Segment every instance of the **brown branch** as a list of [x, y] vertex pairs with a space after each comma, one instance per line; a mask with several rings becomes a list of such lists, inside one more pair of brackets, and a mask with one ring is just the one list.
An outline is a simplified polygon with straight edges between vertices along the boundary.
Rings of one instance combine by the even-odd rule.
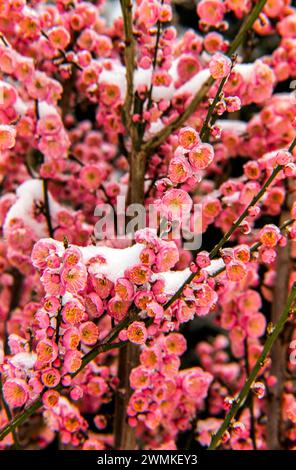
[[[248, 404], [250, 415], [250, 435], [253, 445], [253, 449], [257, 451], [256, 434], [256, 422], [254, 410], [254, 397], [252, 393], [249, 398], [249, 404]], [[250, 374], [249, 355], [249, 353], [248, 340], [246, 337], [245, 342], [245, 367], [247, 378]]]
[[[287, 353], [289, 337], [289, 329], [285, 329], [278, 337], [274, 345], [271, 356], [272, 363], [270, 373], [277, 378], [277, 382], [269, 391], [267, 411], [267, 445], [269, 450], [279, 450], [283, 449], [280, 439], [281, 423], [282, 419], [281, 412], [281, 406], [282, 396], [284, 388], [287, 359]], [[291, 245], [289, 241], [286, 246], [278, 248], [276, 271], [276, 279], [274, 287], [273, 296], [271, 318], [271, 323], [276, 324], [287, 298], [289, 280], [292, 268], [292, 263], [290, 255]]]
[[[143, 146], [143, 150], [149, 154], [165, 141], [171, 134], [182, 126], [196, 109], [206, 96], [215, 81], [212, 77], [209, 77], [195, 95], [190, 103], [183, 113], [156, 134], [148, 141]], [[267, 0], [259, 0], [242, 25], [239, 31], [228, 49], [227, 54], [230, 58], [234, 54], [245, 38], [246, 35], [251, 28], [258, 17]]]
[[50, 238], [54, 238], [54, 230], [52, 224], [50, 209], [49, 199], [48, 190], [48, 180], [44, 178], [42, 179], [43, 185], [44, 205], [44, 214], [45, 216], [48, 229], [49, 236]]
[[217, 432], [213, 436], [208, 450], [215, 450], [220, 445], [223, 434], [228, 429], [239, 410], [247, 398], [251, 388], [265, 363], [266, 359], [279, 335], [282, 331], [289, 318], [290, 313], [293, 311], [296, 297], [296, 283], [294, 283], [289, 294], [287, 302], [275, 325], [271, 334], [267, 336], [263, 349], [244, 385], [234, 402], [231, 408]]
[[[83, 357], [81, 367], [72, 375], [73, 377], [79, 374], [86, 366], [89, 363], [93, 360], [100, 354], [115, 348], [119, 348], [123, 347], [128, 343], [125, 341], [116, 343], [114, 342], [121, 331], [127, 327], [130, 323], [136, 319], [137, 312], [132, 310], [130, 314], [120, 323], [115, 327], [111, 331], [103, 341], [103, 342], [93, 347], [93, 349]], [[8, 423], [5, 427], [0, 430], [0, 441], [14, 429], [23, 423], [36, 411], [42, 406], [42, 401], [40, 396], [27, 408]], [[292, 219], [289, 219], [283, 223], [281, 230], [283, 230], [294, 222]], [[218, 269], [215, 273], [211, 273], [211, 277], [215, 277], [225, 270], [225, 267]], [[251, 251], [254, 252], [262, 245], [259, 241], [252, 246]], [[61, 390], [62, 387], [58, 386], [56, 390]], [[165, 305], [165, 309], [169, 307]]]
[[[75, 373], [71, 374], [72, 378], [76, 376], [93, 360], [100, 354], [116, 348], [120, 348], [126, 344], [126, 342], [114, 342], [118, 336], [121, 330], [125, 328], [134, 320], [135, 316], [133, 310], [124, 320], [111, 330], [111, 331], [103, 341], [97, 345], [83, 357], [81, 366]], [[42, 397], [41, 395], [22, 412], [16, 416], [5, 426], [0, 430], [0, 441], [11, 432], [16, 428], [22, 424], [35, 412], [42, 406]], [[54, 390], [60, 391], [64, 388], [59, 384]]]
[[[0, 400], [2, 401], [5, 412], [8, 419], [8, 420], [12, 420], [12, 414], [9, 406], [6, 401], [4, 397], [2, 383], [2, 376], [0, 373]], [[15, 429], [13, 429], [12, 432], [13, 439], [15, 447], [15, 449], [19, 450], [21, 449], [21, 445], [20, 445], [17, 433]]]
[[123, 108], [124, 112], [125, 120], [128, 128], [131, 129], [132, 125], [132, 118], [134, 95], [134, 79], [135, 57], [135, 43], [133, 33], [133, 18], [132, 9], [133, 5], [131, 0], [120, 0], [124, 26], [125, 46], [124, 54], [126, 71], [126, 95], [124, 104]]
[[9, 355], [10, 351], [9, 352], [8, 337], [8, 323], [14, 310], [18, 307], [21, 295], [22, 286], [23, 282], [23, 276], [16, 268], [12, 268], [11, 274], [13, 278], [13, 284], [11, 289], [11, 293], [9, 309], [7, 316], [5, 320], [5, 328], [4, 347], [4, 351], [5, 355]]
[[[127, 204], [132, 204], [136, 203], [143, 204], [145, 195], [144, 192], [146, 161], [146, 153], [139, 151], [142, 141], [142, 133], [138, 127], [133, 123], [132, 118], [134, 99], [133, 77], [135, 62], [135, 49], [133, 31], [132, 4], [130, 0], [121, 0], [121, 5], [124, 23], [125, 41], [126, 86], [127, 88], [124, 106], [124, 111], [126, 126], [131, 138], [131, 149], [129, 157], [130, 170], [127, 200]], [[115, 402], [114, 431], [115, 449], [132, 450], [136, 448], [136, 441], [134, 429], [129, 426], [127, 420], [127, 407], [131, 392], [129, 381], [130, 371], [138, 364], [138, 346], [128, 343], [120, 350], [118, 365], [118, 372], [119, 384], [116, 395]]]

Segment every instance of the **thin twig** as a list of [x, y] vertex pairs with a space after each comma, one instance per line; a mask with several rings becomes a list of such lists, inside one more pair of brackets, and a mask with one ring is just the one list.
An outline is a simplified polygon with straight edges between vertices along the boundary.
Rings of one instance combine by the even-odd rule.
[[[287, 355], [293, 324], [288, 327], [278, 337], [274, 345], [271, 355], [271, 365], [270, 374], [276, 378], [276, 382], [274, 386], [269, 389], [267, 400], [267, 415], [266, 436], [267, 448], [271, 450], [284, 450], [281, 441], [282, 413], [282, 397], [285, 386], [285, 374], [287, 363]], [[284, 247], [277, 247], [277, 255], [275, 271], [276, 275], [275, 283], [273, 289], [273, 295], [270, 320], [274, 325], [278, 320], [279, 316], [285, 304], [288, 293], [290, 276], [293, 269], [293, 265], [291, 257], [291, 244], [289, 241]], [[283, 213], [281, 217], [285, 217]]]
[[134, 78], [135, 56], [135, 43], [133, 33], [133, 18], [132, 9], [133, 5], [131, 0], [120, 0], [121, 7], [123, 19], [125, 40], [125, 48], [124, 53], [126, 72], [126, 94], [125, 101], [123, 106], [125, 117], [126, 122], [129, 128], [132, 126], [132, 121], [131, 117], [133, 105], [134, 95]]
[[5, 328], [4, 347], [4, 351], [5, 355], [9, 355], [10, 351], [9, 352], [8, 335], [9, 337], [8, 330], [8, 323], [14, 310], [18, 307], [21, 295], [22, 286], [23, 282], [23, 275], [14, 267], [11, 272], [13, 279], [13, 284], [11, 290], [10, 299], [10, 303], [8, 312], [7, 316], [5, 320]]
[[231, 69], [228, 75], [222, 79], [219, 85], [215, 96], [209, 108], [204, 122], [202, 128], [200, 132], [200, 137], [202, 141], [207, 141], [209, 137], [210, 127], [211, 120], [216, 108], [218, 102], [221, 98], [224, 86], [228, 79], [231, 72], [232, 72], [235, 63], [236, 57], [232, 58], [232, 64]]
[[48, 183], [47, 179], [43, 178], [42, 180], [43, 184], [44, 205], [44, 213], [46, 220], [49, 234], [50, 238], [54, 238], [54, 232], [52, 224], [50, 209], [49, 199], [48, 190]]
[[[2, 376], [0, 372], [0, 398], [3, 404], [4, 409], [7, 416], [8, 420], [12, 420], [12, 414], [9, 406], [6, 401], [4, 397], [2, 383]], [[21, 445], [20, 445], [17, 433], [15, 429], [13, 429], [12, 432], [13, 439], [14, 441], [15, 449], [19, 450], [21, 449]]]
[[[112, 330], [103, 341], [103, 342], [96, 346], [88, 353], [83, 357], [81, 366], [76, 373], [72, 374], [75, 376], [85, 368], [87, 364], [93, 360], [101, 353], [112, 349], [119, 348], [126, 345], [126, 340], [119, 343], [114, 343], [120, 332], [124, 329], [136, 318], [137, 312], [132, 312], [124, 320], [115, 327]], [[29, 418], [28, 417], [39, 409], [42, 405], [42, 400], [39, 398], [28, 407], [23, 413], [19, 415], [0, 431], [0, 441], [10, 432]], [[294, 222], [293, 218], [286, 220], [280, 228], [283, 230]], [[211, 278], [218, 275], [226, 269], [223, 267], [211, 274]], [[251, 248], [252, 253], [261, 246], [261, 242], [257, 242]], [[165, 309], [169, 308], [169, 304], [164, 306]], [[59, 390], [62, 387], [58, 387]]]
[[[250, 435], [253, 445], [253, 449], [257, 451], [256, 434], [256, 423], [254, 409], [254, 397], [252, 393], [250, 396], [249, 410], [250, 414]], [[246, 337], [245, 344], [245, 367], [247, 378], [250, 374], [250, 370], [249, 359], [248, 353], [249, 354], [248, 344], [248, 340]]]
[[[206, 96], [215, 81], [212, 77], [209, 77], [195, 95], [192, 100], [183, 113], [175, 119], [169, 124], [157, 133], [148, 141], [143, 145], [143, 149], [148, 153], [154, 152], [152, 151], [164, 142], [171, 134], [182, 126], [196, 109], [197, 105], [201, 103]], [[242, 26], [228, 49], [227, 54], [231, 58], [243, 41], [247, 33], [252, 27], [264, 6], [267, 0], [259, 0], [242, 25]]]
[[294, 283], [290, 292], [287, 303], [280, 317], [271, 334], [267, 338], [263, 348], [262, 352], [238, 396], [234, 401], [232, 406], [219, 429], [213, 436], [208, 450], [215, 450], [219, 444], [224, 432], [228, 429], [240, 408], [243, 404], [248, 395], [253, 384], [262, 367], [264, 366], [266, 359], [275, 341], [281, 332], [288, 319], [296, 297], [296, 283]]
[[[283, 168], [283, 165], [277, 165], [272, 172], [262, 187], [260, 191], [256, 194], [240, 216], [233, 224], [228, 231], [215, 246], [211, 251], [209, 255], [210, 259], [214, 259], [218, 255], [220, 250], [231, 237], [233, 233], [240, 225], [248, 215], [251, 208], [262, 198], [266, 191], [272, 183]], [[171, 299], [166, 303], [165, 308], [167, 308], [175, 302], [181, 295], [185, 286], [191, 283], [196, 275], [196, 273], [191, 273]], [[296, 144], [296, 137], [288, 149], [291, 153]]]
[[[158, 20], [157, 25], [156, 41], [155, 43], [153, 60], [152, 65], [152, 80], [153, 78], [153, 74], [156, 68], [157, 62], [157, 58], [159, 45], [161, 33], [161, 27], [162, 23]], [[148, 102], [147, 107], [148, 111], [151, 108], [152, 104], [152, 100], [153, 84], [151, 79], [151, 84], [148, 93]], [[161, 5], [163, 5], [163, 0], [161, 0]]]
[[[71, 374], [73, 378], [78, 375], [86, 366], [100, 354], [107, 351], [124, 346], [127, 342], [123, 342], [115, 343], [113, 342], [118, 336], [121, 330], [127, 327], [129, 323], [134, 320], [134, 313], [133, 313], [127, 317], [110, 332], [103, 342], [96, 346], [88, 353], [83, 357], [81, 366], [75, 373]], [[17, 427], [23, 423], [36, 411], [43, 405], [41, 396], [32, 403], [32, 404], [21, 413], [11, 420], [5, 427], [0, 430], [0, 441]], [[58, 385], [55, 390], [59, 391], [63, 389], [62, 385]]]

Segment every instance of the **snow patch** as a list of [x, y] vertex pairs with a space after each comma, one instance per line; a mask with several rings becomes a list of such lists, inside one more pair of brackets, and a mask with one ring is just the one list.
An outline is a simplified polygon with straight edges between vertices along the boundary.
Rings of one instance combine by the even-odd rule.
[[[42, 180], [32, 179], [33, 180], [28, 180], [23, 183], [17, 188], [16, 193], [17, 198], [16, 202], [12, 205], [7, 214], [4, 223], [4, 235], [6, 236], [7, 232], [10, 228], [11, 222], [15, 219], [22, 219], [28, 227], [32, 229], [38, 238], [45, 238], [48, 234], [47, 224], [44, 220], [38, 221], [34, 215], [36, 204], [44, 203], [43, 184]], [[62, 208], [52, 197], [48, 192], [49, 205], [51, 216], [53, 220], [57, 214]]]

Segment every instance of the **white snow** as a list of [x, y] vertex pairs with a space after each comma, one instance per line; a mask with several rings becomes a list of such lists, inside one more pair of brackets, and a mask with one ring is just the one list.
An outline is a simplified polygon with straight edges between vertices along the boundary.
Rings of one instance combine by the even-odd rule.
[[82, 254], [84, 263], [85, 262], [89, 261], [92, 257], [101, 256], [106, 260], [106, 263], [95, 263], [89, 268], [89, 272], [96, 274], [103, 274], [113, 282], [124, 275], [125, 270], [141, 262], [139, 256], [143, 248], [143, 244], [134, 244], [133, 246], [122, 249], [118, 249], [109, 247], [99, 246], [78, 247]]
[[137, 68], [139, 69], [135, 70], [134, 77], [134, 89], [138, 89], [136, 88], [141, 85], [145, 85], [147, 88], [148, 89], [150, 88], [152, 75], [152, 67], [147, 69]]
[[10, 361], [15, 367], [19, 367], [20, 369], [24, 369], [28, 370], [29, 369], [33, 369], [34, 366], [37, 359], [37, 355], [35, 353], [27, 352], [20, 352], [22, 353], [18, 353], [11, 358]]
[[[16, 193], [17, 198], [16, 202], [12, 205], [7, 214], [4, 223], [4, 235], [6, 235], [9, 229], [10, 223], [13, 219], [23, 219], [26, 225], [33, 230], [38, 238], [43, 238], [48, 235], [47, 226], [45, 221], [39, 221], [34, 217], [35, 203], [44, 202], [43, 187], [42, 180], [36, 179], [28, 180], [23, 183], [17, 188]], [[49, 200], [49, 205], [51, 216], [53, 220], [57, 212], [63, 208], [51, 197], [50, 193], [48, 194]]]
[[20, 98], [18, 97], [14, 105], [14, 108], [17, 113], [22, 116], [26, 114], [29, 106]]
[[[94, 274], [103, 274], [113, 282], [124, 275], [125, 270], [139, 264], [140, 260], [139, 256], [144, 246], [141, 244], [137, 243], [132, 246], [124, 249], [119, 249], [99, 246], [79, 247], [83, 257], [83, 261], [85, 262], [89, 261], [92, 257], [98, 256], [102, 256], [106, 259], [106, 264], [98, 263], [93, 264], [89, 269], [90, 272]], [[153, 275], [151, 280], [162, 279], [165, 281], [165, 293], [170, 294], [174, 294], [190, 275], [191, 271], [187, 267], [185, 270], [179, 271], [175, 271], [161, 272]], [[214, 275], [216, 271], [225, 266], [222, 259], [212, 261], [210, 266], [205, 269], [210, 275]]]
[[207, 80], [209, 79], [210, 75], [209, 69], [203, 69], [183, 85], [176, 91], [176, 95], [180, 95], [184, 93], [188, 93], [195, 94], [199, 91], [206, 81]]
[[112, 62], [112, 70], [106, 70], [104, 67], [103, 69], [99, 76], [99, 82], [101, 83], [105, 83], [117, 85], [120, 89], [121, 97], [124, 97], [126, 92], [126, 80], [125, 73], [126, 75], [125, 67], [123, 66], [118, 62], [119, 63]]
[[234, 71], [238, 72], [243, 78], [245, 82], [250, 81], [254, 67], [254, 63], [241, 63], [243, 64], [239, 64], [235, 65]]
[[237, 120], [226, 119], [224, 120], [217, 120], [216, 123], [222, 130], [227, 131], [233, 131], [240, 135], [246, 133], [247, 127], [247, 123], [243, 121]]
[[59, 115], [57, 108], [50, 104], [44, 101], [40, 101], [39, 103], [38, 101], [38, 111], [40, 118], [46, 117], [48, 115]]

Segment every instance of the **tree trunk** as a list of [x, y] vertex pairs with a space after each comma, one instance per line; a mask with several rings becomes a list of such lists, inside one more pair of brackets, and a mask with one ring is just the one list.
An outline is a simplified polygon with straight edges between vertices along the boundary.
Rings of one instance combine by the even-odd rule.
[[[273, 347], [271, 354], [272, 365], [271, 366], [271, 374], [275, 376], [277, 380], [276, 384], [270, 391], [267, 409], [267, 445], [269, 450], [279, 450], [283, 449], [280, 439], [282, 423], [281, 410], [281, 403], [284, 386], [287, 361], [287, 350], [290, 333], [290, 328], [288, 327], [280, 334]], [[276, 271], [276, 278], [273, 295], [273, 300], [271, 316], [272, 323], [276, 324], [286, 302], [288, 294], [288, 284], [292, 265], [290, 255], [290, 243], [288, 242], [286, 246], [278, 249], [278, 253]], [[283, 218], [287, 214], [283, 214]]]
[[[129, 343], [121, 349], [119, 353], [118, 370], [119, 384], [116, 396], [115, 403], [114, 433], [115, 449], [120, 450], [136, 450], [136, 441], [135, 430], [128, 425], [127, 418], [127, 408], [131, 392], [129, 382], [129, 378], [131, 370], [138, 365], [139, 353], [139, 349], [136, 345]], [[127, 203], [132, 204], [136, 203], [143, 204], [144, 200], [144, 191], [146, 159], [145, 154], [139, 153], [132, 151], [130, 158], [130, 176]]]

